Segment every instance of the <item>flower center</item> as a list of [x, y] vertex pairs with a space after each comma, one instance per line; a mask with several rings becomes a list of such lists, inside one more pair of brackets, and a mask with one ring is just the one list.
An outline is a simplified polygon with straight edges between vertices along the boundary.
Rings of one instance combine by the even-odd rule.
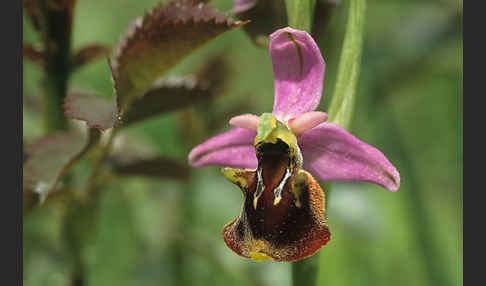
[[259, 198], [260, 198], [266, 189], [274, 194], [273, 205], [278, 205], [282, 198], [282, 192], [287, 182], [302, 166], [302, 156], [295, 136], [285, 124], [278, 120], [271, 114], [266, 113], [260, 117], [257, 136], [255, 139], [255, 148], [258, 161], [258, 165], [256, 177], [257, 183], [253, 201], [253, 208], [257, 208]]
[[258, 157], [257, 180], [257, 185], [253, 203], [256, 210], [259, 197], [261, 196], [266, 188], [272, 191], [274, 195], [274, 205], [277, 205], [280, 201], [282, 197], [282, 190], [288, 180], [292, 175], [292, 161], [290, 158], [290, 150], [288, 145], [280, 139], [277, 139], [277, 144], [268, 143], [264, 143], [258, 146], [257, 151]]

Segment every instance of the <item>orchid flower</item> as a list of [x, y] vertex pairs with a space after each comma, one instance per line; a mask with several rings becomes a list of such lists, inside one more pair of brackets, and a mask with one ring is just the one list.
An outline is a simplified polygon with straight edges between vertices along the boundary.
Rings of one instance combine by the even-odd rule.
[[274, 85], [275, 93], [273, 112], [259, 115], [246, 114], [234, 117], [228, 122], [236, 127], [231, 131], [218, 135], [195, 147], [189, 154], [189, 161], [192, 166], [221, 165], [223, 175], [241, 188], [245, 198], [240, 216], [226, 225], [223, 230], [224, 241], [238, 255], [256, 260], [295, 261], [312, 255], [330, 240], [330, 232], [326, 221], [324, 193], [314, 177], [321, 181], [362, 181], [377, 184], [391, 191], [397, 191], [400, 183], [400, 176], [396, 169], [379, 150], [359, 140], [335, 123], [327, 123], [327, 113], [315, 111], [320, 102], [324, 78], [325, 64], [319, 49], [312, 37], [306, 32], [287, 27], [276, 31], [270, 35], [270, 51], [275, 79]]

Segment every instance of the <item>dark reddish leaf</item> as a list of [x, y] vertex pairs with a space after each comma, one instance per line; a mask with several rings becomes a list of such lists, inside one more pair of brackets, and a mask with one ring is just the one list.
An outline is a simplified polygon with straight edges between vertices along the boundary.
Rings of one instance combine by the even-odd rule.
[[[31, 189], [24, 189], [23, 196], [23, 210], [24, 212], [32, 210], [35, 207], [39, 206], [39, 202], [43, 199], [41, 194], [35, 192]], [[65, 198], [71, 194], [74, 190], [64, 187], [58, 187], [51, 190], [48, 195], [48, 199], [43, 203], [46, 204], [52, 203], [58, 201]]]
[[115, 158], [123, 163], [129, 163], [134, 161], [143, 160], [151, 158], [157, 157], [157, 146], [153, 145], [139, 137], [130, 136], [125, 133], [119, 133], [114, 140], [112, 147], [109, 154], [110, 158]]
[[89, 94], [77, 92], [72, 92], [65, 98], [64, 111], [65, 116], [70, 119], [76, 119], [85, 121], [88, 127], [103, 130], [109, 129], [114, 126], [117, 111], [116, 108], [115, 100], [111, 100], [105, 99]]
[[142, 159], [129, 162], [124, 162], [116, 159], [112, 160], [112, 165], [113, 169], [117, 174], [122, 175], [129, 175], [144, 176], [166, 178], [172, 178], [182, 180], [186, 180], [189, 176], [189, 169], [188, 165], [180, 163], [169, 158], [163, 157], [155, 157], [157, 158], [146, 159]]
[[47, 9], [51, 11], [62, 11], [68, 14], [73, 14], [73, 11], [76, 4], [77, 0], [48, 0], [47, 3]]
[[196, 77], [197, 77], [199, 81], [207, 83], [214, 96], [223, 96], [229, 83], [230, 83], [235, 72], [235, 68], [231, 65], [229, 56], [224, 54], [219, 54], [209, 58], [198, 70], [196, 73]]
[[43, 202], [49, 195], [49, 199], [65, 194], [69, 189], [59, 184], [58, 183], [67, 171], [85, 154], [100, 141], [100, 132], [94, 129], [90, 129], [88, 138], [78, 133], [72, 132], [59, 132], [48, 135], [27, 146], [25, 150], [26, 161], [23, 164], [23, 182], [24, 204], [24, 210], [28, 210], [39, 202]]
[[167, 177], [179, 179], [186, 179], [189, 175], [189, 171], [188, 166], [169, 158], [163, 157], [157, 154], [157, 147], [137, 137], [131, 137], [123, 133], [116, 137], [110, 153], [109, 161], [110, 161], [114, 171], [119, 174], [159, 177]]
[[118, 95], [117, 99], [119, 108], [122, 112], [126, 111], [135, 97], [142, 95], [153, 83], [160, 76], [191, 53], [212, 39], [225, 32], [245, 24], [245, 22], [230, 20], [224, 14], [203, 3], [196, 4], [192, 1], [185, 0], [166, 4], [159, 4], [149, 11], [142, 17], [136, 20], [120, 43], [115, 52], [112, 64], [113, 77], [117, 88]]
[[78, 51], [72, 56], [72, 68], [75, 69], [81, 67], [81, 66], [91, 62], [108, 56], [112, 49], [108, 46], [96, 44], [91, 44], [93, 45], [88, 45], [82, 48]]
[[36, 30], [38, 31], [41, 29], [40, 20], [40, 11], [39, 9], [38, 0], [23, 0], [23, 7], [26, 14]]
[[[176, 77], [159, 80], [147, 91], [143, 97], [138, 98], [133, 102], [132, 107], [123, 117], [119, 116], [120, 126], [127, 126], [161, 114], [179, 109], [195, 103], [210, 99], [212, 94], [207, 84], [200, 83], [193, 77], [177, 78]], [[114, 127], [117, 120], [117, 110], [115, 101], [102, 98], [89, 94], [77, 92], [72, 92], [66, 97], [64, 107], [65, 116], [70, 119], [75, 119], [85, 121], [89, 127], [104, 130]]]
[[138, 122], [163, 113], [177, 110], [193, 104], [202, 103], [210, 103], [213, 98], [224, 95], [227, 84], [230, 80], [233, 71], [225, 56], [218, 55], [210, 58], [207, 62], [200, 67], [196, 73], [196, 77], [172, 77], [158, 80], [154, 84], [141, 98], [137, 98], [133, 103], [131, 108], [121, 119], [123, 124], [127, 125]]
[[33, 62], [41, 66], [44, 66], [45, 62], [44, 61], [44, 57], [43, 52], [29, 44], [25, 44], [24, 43], [22, 52], [24, 56]]
[[130, 110], [125, 115], [121, 117], [121, 123], [124, 125], [129, 125], [166, 112], [170, 112], [204, 100], [211, 98], [212, 94], [207, 84], [200, 83], [193, 77], [178, 78], [173, 77], [159, 80], [145, 93], [143, 97], [139, 98], [134, 101]]
[[39, 98], [28, 92], [24, 92], [22, 98], [23, 96], [23, 107], [33, 113], [40, 113], [41, 111], [41, 102]]
[[40, 139], [27, 147], [26, 150], [28, 157], [23, 166], [23, 182], [24, 192], [32, 192], [44, 198], [55, 188], [57, 183], [67, 169], [74, 160], [83, 150], [87, 140], [77, 133], [69, 132], [58, 132]]

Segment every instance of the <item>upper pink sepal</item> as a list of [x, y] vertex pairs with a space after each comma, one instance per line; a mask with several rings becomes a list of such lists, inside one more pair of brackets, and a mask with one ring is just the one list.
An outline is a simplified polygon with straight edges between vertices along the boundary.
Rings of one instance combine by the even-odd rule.
[[302, 113], [312, 111], [316, 109], [321, 99], [325, 68], [325, 63], [318, 47], [314, 40], [307, 32], [293, 29], [288, 27], [280, 29], [270, 35], [270, 43], [269, 48], [272, 61], [274, 76], [274, 102], [273, 113], [279, 120], [287, 120], [297, 116]]

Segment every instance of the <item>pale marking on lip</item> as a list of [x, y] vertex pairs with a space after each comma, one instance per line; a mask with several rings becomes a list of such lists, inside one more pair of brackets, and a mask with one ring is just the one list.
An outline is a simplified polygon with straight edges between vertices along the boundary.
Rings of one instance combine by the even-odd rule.
[[277, 205], [280, 201], [282, 198], [281, 194], [284, 187], [287, 181], [292, 175], [291, 170], [290, 172], [289, 167], [287, 167], [286, 170], [286, 172], [283, 178], [280, 182], [279, 184], [273, 191], [275, 199], [274, 200], [274, 205]]
[[254, 194], [254, 198], [253, 205], [255, 210], [256, 210], [258, 202], [259, 197], [262, 195], [265, 188], [262, 175], [262, 168], [259, 166], [257, 170], [257, 185], [256, 190]]

